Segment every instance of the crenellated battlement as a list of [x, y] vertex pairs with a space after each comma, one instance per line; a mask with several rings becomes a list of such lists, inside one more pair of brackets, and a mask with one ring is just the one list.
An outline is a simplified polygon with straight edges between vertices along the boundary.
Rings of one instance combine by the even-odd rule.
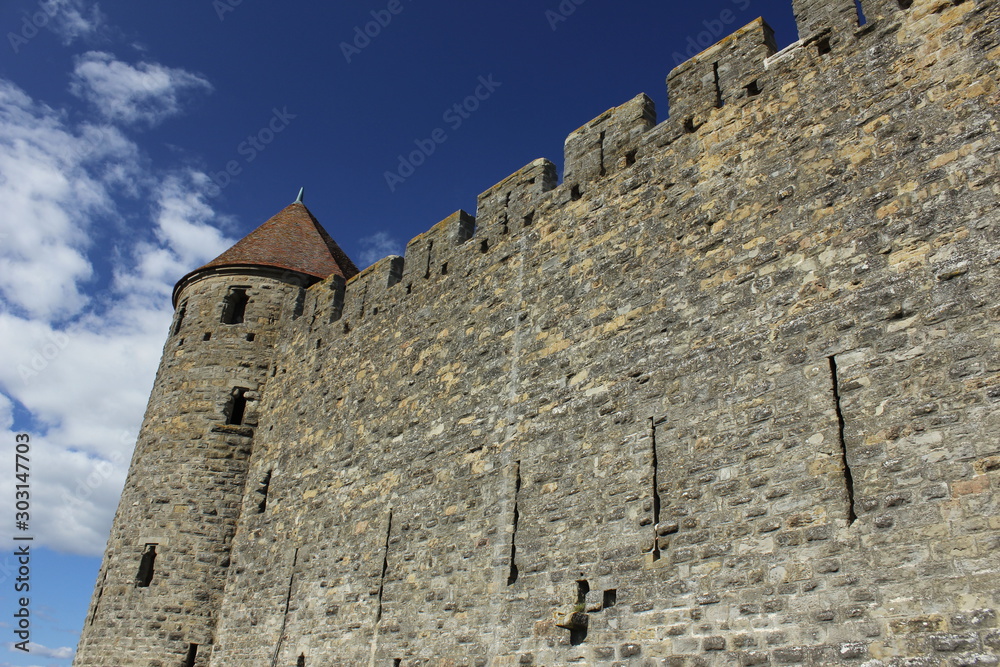
[[[671, 115], [658, 124], [655, 104], [645, 93], [605, 112], [568, 135], [565, 142], [563, 180], [559, 180], [556, 166], [546, 158], [536, 159], [478, 196], [476, 217], [460, 210], [408, 242], [404, 257], [384, 258], [344, 284], [338, 276], [313, 289], [319, 294], [331, 291], [329, 320], [360, 320], [370, 309], [398, 298], [391, 289], [398, 284], [402, 293], [411, 295], [423, 282], [451, 273], [466, 276], [473, 265], [483, 266], [482, 254], [505, 261], [506, 255], [489, 252], [548, 216], [553, 216], [583, 198], [598, 196], [601, 182], [635, 166], [640, 161], [676, 164], [671, 146], [687, 135], [696, 137], [702, 150], [713, 141], [701, 134], [714, 131], [718, 124], [702, 129], [715, 115], [726, 114], [726, 123], [743, 124], [748, 133], [761, 118], [752, 111], [787, 93], [787, 86], [805, 75], [802, 68], [820, 68], [823, 59], [835, 48], [846, 59], [859, 31], [860, 17], [854, 0], [794, 0], [793, 5], [801, 39], [779, 52], [770, 26], [760, 17], [671, 70], [667, 79]], [[904, 0], [864, 0], [866, 31], [905, 17]], [[692, 144], [679, 144], [675, 150], [687, 155]], [[322, 296], [314, 300], [317, 308], [325, 308]], [[871, 48], [867, 42], [857, 48]]]

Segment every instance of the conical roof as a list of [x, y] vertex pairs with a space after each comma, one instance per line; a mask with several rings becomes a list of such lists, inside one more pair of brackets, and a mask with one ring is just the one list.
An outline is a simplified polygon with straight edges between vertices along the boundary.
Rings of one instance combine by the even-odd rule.
[[228, 267], [268, 267], [292, 271], [322, 279], [334, 274], [350, 279], [359, 272], [358, 268], [326, 231], [301, 201], [296, 201], [272, 217], [229, 249], [207, 264], [184, 276], [177, 284], [174, 291], [175, 300], [181, 286], [191, 277], [207, 270]]

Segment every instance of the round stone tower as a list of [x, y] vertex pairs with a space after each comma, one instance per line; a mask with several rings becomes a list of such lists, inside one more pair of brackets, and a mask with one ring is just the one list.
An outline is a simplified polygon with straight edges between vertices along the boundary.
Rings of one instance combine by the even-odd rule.
[[359, 271], [304, 206], [301, 197], [213, 261], [183, 277], [174, 288], [174, 316], [109, 540], [74, 664], [79, 667], [204, 667], [209, 665], [217, 610], [226, 582], [230, 546], [240, 509], [257, 420], [257, 407], [273, 362], [273, 351], [284, 326], [297, 316], [306, 287], [335, 273], [349, 279]]

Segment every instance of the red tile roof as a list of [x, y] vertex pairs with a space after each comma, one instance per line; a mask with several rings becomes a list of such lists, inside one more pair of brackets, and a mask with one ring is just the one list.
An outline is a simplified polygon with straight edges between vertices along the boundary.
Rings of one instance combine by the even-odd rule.
[[[289, 270], [323, 279], [334, 274], [350, 279], [360, 271], [324, 229], [303, 203], [296, 202], [288, 206], [212, 261], [183, 277], [178, 283], [178, 287], [195, 274], [214, 268], [242, 266], [263, 266]], [[178, 291], [175, 287], [175, 299]]]

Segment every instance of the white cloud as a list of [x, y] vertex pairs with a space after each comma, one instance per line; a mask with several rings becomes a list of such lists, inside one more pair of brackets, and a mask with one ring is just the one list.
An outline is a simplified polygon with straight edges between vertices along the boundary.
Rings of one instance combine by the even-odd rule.
[[67, 45], [78, 38], [95, 33], [104, 25], [104, 17], [96, 3], [90, 3], [83, 0], [42, 0], [39, 4], [40, 9], [51, 18], [49, 26]]
[[[209, 179], [203, 173], [183, 172], [162, 175], [149, 171], [139, 148], [113, 127], [71, 126], [63, 114], [35, 102], [15, 86], [0, 79], [0, 205], [5, 211], [0, 223], [0, 315], [0, 344], [6, 362], [0, 365], [0, 438], [11, 443], [15, 404], [29, 414], [32, 425], [32, 529], [37, 544], [86, 555], [100, 555], [115, 509], [172, 314], [169, 297], [174, 282], [183, 274], [218, 255], [232, 243], [215, 226], [220, 219], [200, 195]], [[89, 239], [99, 231], [106, 236], [120, 219], [121, 180], [129, 182], [128, 195], [153, 202], [147, 228], [133, 227], [128, 238], [114, 238], [98, 247]], [[106, 264], [94, 262], [99, 254], [111, 258], [113, 276], [108, 291], [93, 295], [90, 280]], [[12, 477], [0, 478], [0, 497], [12, 497]], [[8, 536], [12, 526], [1, 527], [0, 538]]]
[[140, 243], [136, 248], [127, 269], [120, 271], [116, 277], [116, 288], [125, 293], [139, 293], [158, 299], [164, 304], [168, 303], [173, 285], [179, 277], [220, 254], [234, 243], [210, 223], [219, 218], [203, 199], [200, 193], [208, 182], [201, 173], [189, 173], [167, 176], [152, 195], [156, 198], [157, 211], [155, 241]]
[[358, 265], [362, 268], [369, 266], [379, 260], [390, 255], [402, 255], [405, 249], [402, 243], [385, 232], [377, 232], [377, 233], [359, 240], [362, 250], [359, 257]]
[[[92, 267], [85, 254], [90, 243], [87, 232], [93, 220], [112, 213], [114, 208], [109, 192], [113, 180], [132, 175], [136, 169], [136, 147], [113, 128], [86, 125], [74, 131], [66, 126], [60, 114], [48, 107], [33, 102], [20, 88], [0, 79], [0, 209], [5, 213], [0, 219], [0, 295], [9, 306], [36, 317], [71, 317], [87, 304], [87, 299], [78, 286], [92, 276]], [[100, 165], [114, 163], [117, 170], [110, 180], [101, 170]]]
[[86, 0], [37, 0], [35, 5], [23, 12], [19, 25], [5, 34], [14, 54], [18, 53], [36, 37], [41, 29], [51, 30], [66, 46], [81, 37], [91, 36], [105, 26], [105, 19], [97, 5]]
[[119, 60], [109, 53], [92, 51], [77, 57], [70, 90], [74, 95], [93, 104], [101, 115], [107, 119], [132, 124], [142, 124], [154, 126], [182, 111], [183, 98], [212, 90], [211, 84], [202, 77], [182, 69], [168, 67], [154, 63], [141, 62], [134, 66]]
[[[45, 658], [62, 659], [67, 659], [72, 658], [75, 652], [71, 647], [62, 647], [54, 649], [32, 642], [28, 643], [29, 654]], [[24, 654], [15, 648], [12, 642], [8, 642], [4, 644], [8, 650], [15, 651]]]

